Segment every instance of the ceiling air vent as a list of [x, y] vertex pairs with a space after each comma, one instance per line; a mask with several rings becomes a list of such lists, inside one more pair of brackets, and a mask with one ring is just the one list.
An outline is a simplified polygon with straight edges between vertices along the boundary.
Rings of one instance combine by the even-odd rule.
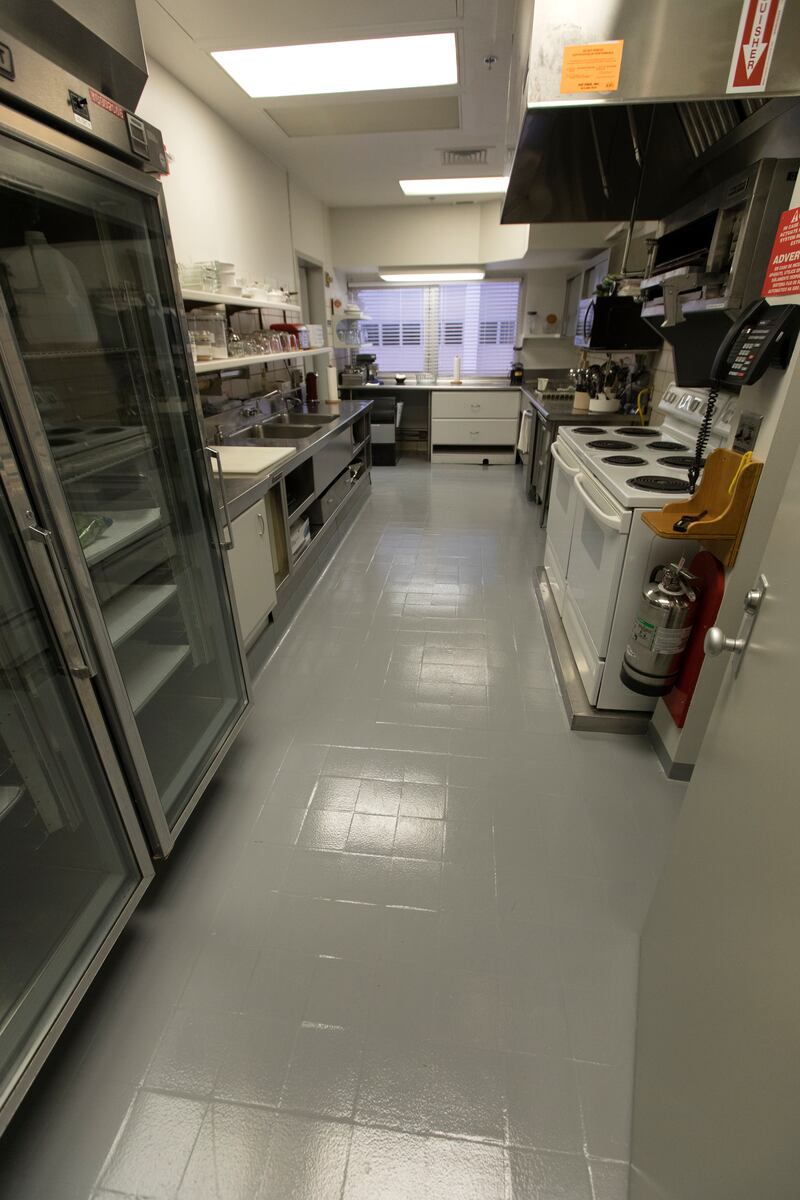
[[441, 161], [443, 166], [450, 166], [485, 165], [487, 161], [487, 148], [474, 148], [472, 149], [447, 149], [441, 151]]

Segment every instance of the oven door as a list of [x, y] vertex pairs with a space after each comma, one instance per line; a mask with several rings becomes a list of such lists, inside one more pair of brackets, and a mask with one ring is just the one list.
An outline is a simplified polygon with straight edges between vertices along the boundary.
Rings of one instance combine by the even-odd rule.
[[567, 602], [582, 627], [582, 632], [592, 653], [601, 661], [605, 658], [610, 635], [631, 521], [631, 512], [621, 507], [598, 482], [580, 471], [572, 481], [575, 498], [575, 513], [567, 573]]
[[545, 557], [545, 568], [553, 597], [559, 613], [562, 613], [576, 506], [576, 496], [574, 481], [580, 470], [578, 460], [560, 439], [550, 443], [550, 454], [553, 464], [550, 490]]

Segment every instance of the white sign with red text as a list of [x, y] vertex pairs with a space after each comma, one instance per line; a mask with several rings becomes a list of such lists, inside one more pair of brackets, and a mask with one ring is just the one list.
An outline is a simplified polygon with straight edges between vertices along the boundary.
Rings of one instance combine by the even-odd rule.
[[743, 0], [742, 10], [737, 37], [731, 63], [727, 87], [727, 93], [761, 92], [765, 90], [770, 67], [778, 36], [785, 0]]

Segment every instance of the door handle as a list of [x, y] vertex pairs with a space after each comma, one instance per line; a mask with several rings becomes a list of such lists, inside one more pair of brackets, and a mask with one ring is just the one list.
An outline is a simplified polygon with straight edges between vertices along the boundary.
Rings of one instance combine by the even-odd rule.
[[206, 447], [207, 453], [217, 464], [217, 473], [225, 521], [226, 535], [221, 544], [223, 549], [230, 550], [234, 549], [234, 538], [225, 489], [225, 476], [221, 457], [218, 451], [212, 447]]
[[259, 537], [264, 538], [266, 531], [266, 525], [264, 516], [260, 512], [257, 514], [257, 518], [259, 526]]
[[712, 657], [718, 657], [724, 652], [742, 654], [747, 642], [742, 638], [736, 638], [728, 637], [720, 627], [714, 626], [708, 629], [704, 641], [704, 649], [706, 654]]
[[71, 665], [69, 670], [78, 678], [90, 678], [98, 673], [90, 651], [88, 638], [83, 628], [80, 616], [72, 598], [62, 566], [54, 545], [52, 531], [31, 523], [28, 527], [28, 534], [31, 539], [44, 546], [55, 578], [57, 587], [66, 610], [79, 655]]
[[734, 654], [734, 676], [738, 674], [744, 654], [749, 644], [754, 626], [768, 588], [768, 583], [764, 575], [760, 575], [756, 585], [746, 593], [744, 604], [744, 616], [738, 637], [728, 637], [720, 627], [714, 626], [708, 629], [704, 641], [704, 650], [709, 657], [717, 657], [724, 653]]

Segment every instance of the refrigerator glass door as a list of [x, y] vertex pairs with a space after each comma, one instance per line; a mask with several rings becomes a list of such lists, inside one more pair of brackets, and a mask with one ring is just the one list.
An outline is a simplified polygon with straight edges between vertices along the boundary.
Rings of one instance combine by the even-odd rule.
[[107, 631], [103, 653], [116, 659], [150, 773], [163, 814], [157, 815], [164, 829], [177, 823], [247, 704], [247, 688], [217, 532], [216, 520], [157, 196], [148, 180], [139, 187], [4, 137], [0, 142], [0, 281], [24, 372], [29, 411], [24, 414], [35, 454], [55, 463], [72, 522], [60, 535], [80, 592], [97, 595]]
[[[48, 605], [39, 591], [4, 494], [0, 489], [0, 1131], [11, 1113], [14, 1092], [32, 1065], [44, 1041], [125, 910], [131, 905], [145, 878], [144, 842], [138, 837], [136, 855], [90, 727], [51, 624], [55, 604]], [[3, 473], [8, 472], [8, 459], [3, 453]]]

